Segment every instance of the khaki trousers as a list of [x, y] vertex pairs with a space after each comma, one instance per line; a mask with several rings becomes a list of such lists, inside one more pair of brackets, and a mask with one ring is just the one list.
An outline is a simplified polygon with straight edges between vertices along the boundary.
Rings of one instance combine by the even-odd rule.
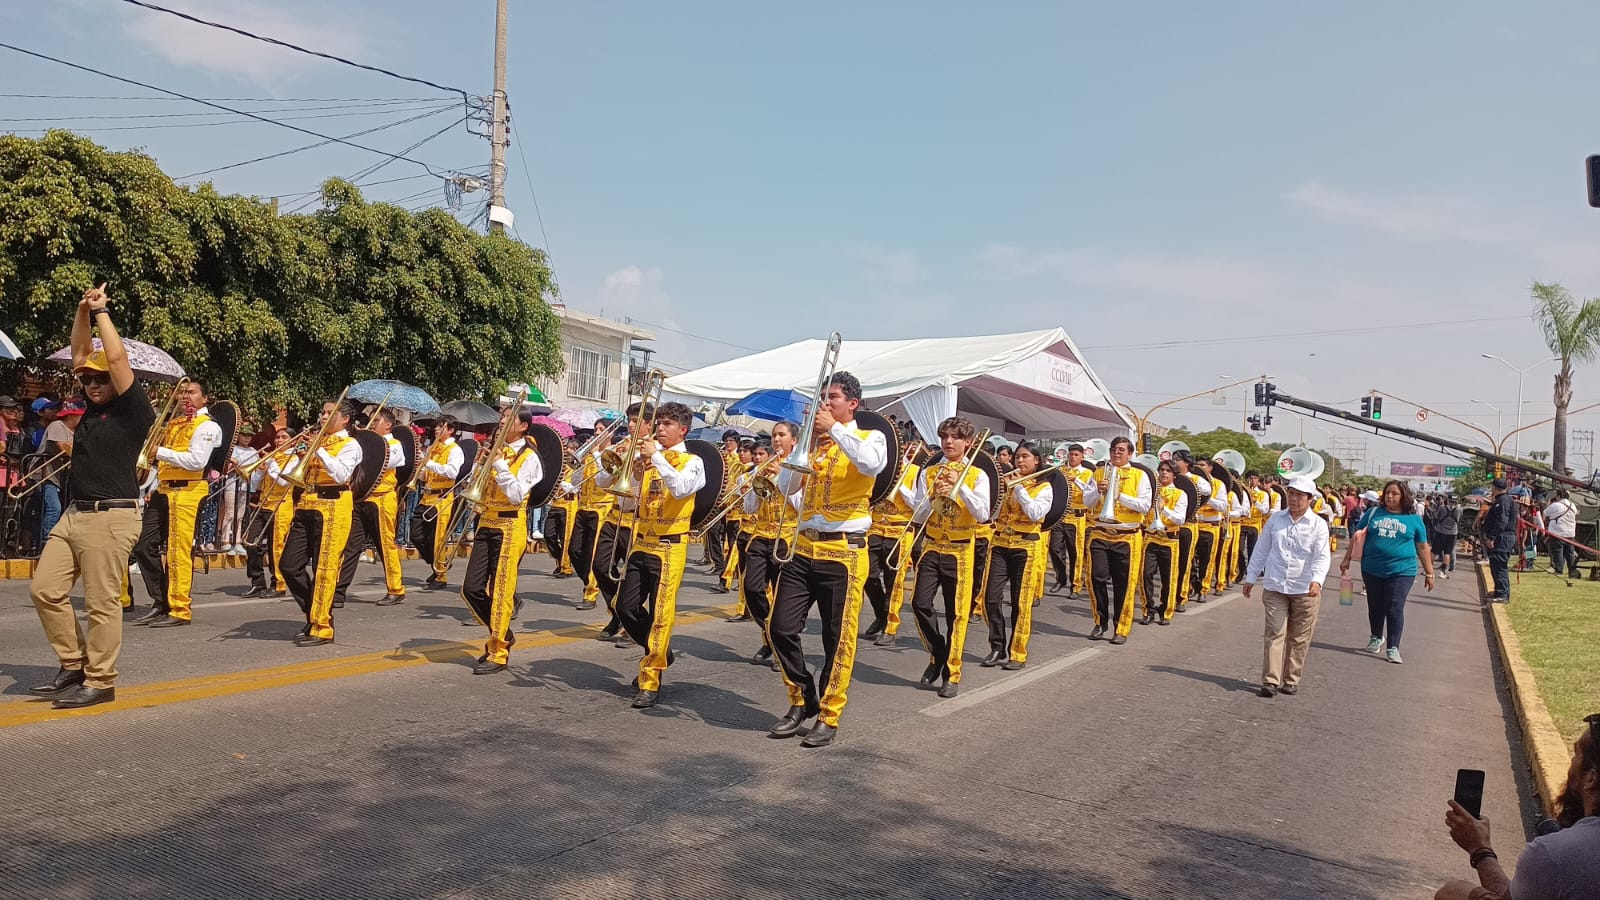
[[[113, 687], [117, 674], [115, 666], [122, 642], [122, 597], [132, 548], [141, 530], [141, 515], [133, 508], [86, 512], [70, 506], [52, 531], [38, 561], [31, 585], [31, 596], [42, 625], [63, 669], [84, 670], [86, 687], [100, 689]], [[87, 636], [78, 623], [69, 595], [80, 575], [84, 585], [88, 624]]]
[[1320, 598], [1313, 598], [1306, 594], [1290, 595], [1266, 589], [1262, 596], [1265, 613], [1264, 652], [1262, 682], [1267, 685], [1298, 685], [1312, 638], [1320, 606]]

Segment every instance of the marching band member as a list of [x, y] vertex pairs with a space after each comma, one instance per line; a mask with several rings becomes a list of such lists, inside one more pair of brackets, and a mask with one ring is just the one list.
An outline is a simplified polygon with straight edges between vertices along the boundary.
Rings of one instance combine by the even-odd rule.
[[501, 427], [506, 429], [505, 443], [497, 458], [484, 460], [479, 464], [492, 466], [493, 477], [486, 490], [460, 594], [477, 620], [490, 631], [485, 649], [472, 673], [482, 675], [505, 671], [515, 636], [511, 629], [520, 561], [527, 550], [527, 496], [544, 476], [542, 464], [527, 434], [533, 415], [531, 406], [516, 404], [502, 411]]
[[[1110, 441], [1110, 460], [1086, 488], [1086, 502], [1096, 511], [1089, 542], [1095, 598], [1095, 626], [1090, 635], [1091, 640], [1100, 640], [1110, 627], [1113, 645], [1125, 644], [1133, 619], [1133, 595], [1142, 563], [1143, 521], [1152, 504], [1153, 491], [1145, 472], [1128, 463], [1133, 446], [1128, 438], [1119, 436]], [[1114, 469], [1116, 497], [1110, 507], [1110, 516], [1103, 518], [1099, 515], [1102, 499], [1111, 488]]]
[[1230, 491], [1229, 536], [1226, 552], [1226, 568], [1227, 572], [1226, 585], [1230, 585], [1238, 581], [1240, 568], [1240, 552], [1242, 524], [1250, 509], [1247, 488], [1236, 478], [1233, 486]]
[[[961, 676], [961, 665], [972, 594], [971, 581], [974, 573], [973, 546], [979, 523], [988, 520], [992, 494], [988, 474], [975, 465], [967, 466], [966, 456], [976, 436], [976, 427], [966, 418], [952, 417], [943, 421], [938, 428], [944, 459], [924, 469], [918, 482], [913, 507], [913, 520], [926, 521], [925, 546], [917, 563], [912, 610], [931, 661], [919, 681], [926, 687], [940, 680], [939, 697], [956, 697]], [[934, 603], [935, 594], [943, 594], [947, 632], [942, 634]], [[936, 504], [936, 498], [954, 502]]]
[[1239, 555], [1241, 567], [1239, 571], [1243, 572], [1247, 570], [1249, 559], [1259, 538], [1260, 530], [1266, 518], [1271, 512], [1270, 494], [1262, 487], [1262, 480], [1258, 472], [1248, 471], [1245, 476], [1247, 481], [1248, 507], [1247, 515], [1242, 522]]
[[336, 590], [333, 608], [343, 608], [346, 592], [356, 573], [360, 558], [369, 543], [375, 548], [385, 572], [386, 595], [375, 604], [388, 607], [403, 602], [405, 593], [396, 534], [398, 514], [397, 479], [396, 470], [405, 463], [404, 450], [393, 432], [396, 420], [392, 409], [381, 408], [371, 415], [367, 428], [384, 439], [386, 456], [382, 473], [366, 497], [353, 503], [350, 532], [342, 557], [339, 584]]
[[281, 567], [282, 555], [294, 514], [291, 485], [282, 477], [300, 459], [289, 444], [296, 436], [285, 428], [277, 431], [273, 439], [274, 444], [260, 470], [261, 483], [256, 510], [252, 513], [251, 522], [259, 515], [271, 515], [271, 528], [262, 525], [262, 537], [248, 549], [248, 562], [251, 568], [261, 568], [261, 578], [244, 596], [284, 597], [287, 589]]
[[[606, 448], [597, 443], [586, 456], [575, 463], [575, 474], [580, 480], [576, 515], [570, 537], [568, 554], [575, 573], [584, 584], [583, 596], [577, 605], [578, 610], [591, 610], [597, 607], [598, 588], [595, 584], [593, 570], [597, 562], [596, 554], [603, 522], [607, 519], [615, 503], [615, 499], [598, 480], [601, 473], [601, 456]], [[611, 420], [596, 421], [597, 433], [611, 426]]]
[[132, 623], [160, 628], [189, 625], [191, 618], [195, 527], [200, 505], [211, 493], [205, 470], [213, 450], [223, 441], [222, 427], [210, 417], [206, 405], [208, 398], [204, 382], [192, 378], [181, 390], [182, 415], [172, 418], [155, 457], [158, 488], [145, 507], [142, 531], [132, 551], [152, 603], [152, 611]]
[[[743, 551], [748, 540], [742, 525], [744, 504], [740, 501], [724, 517], [724, 536], [727, 549], [727, 562], [712, 590], [716, 593], [728, 593], [741, 580], [744, 568]], [[754, 444], [747, 439], [739, 439], [735, 453], [731, 459], [724, 453], [724, 464], [732, 467], [725, 470], [735, 475], [727, 480], [734, 485], [734, 492], [747, 483], [749, 476], [753, 472]], [[732, 622], [749, 621], [753, 617], [745, 604], [742, 589], [735, 613], [726, 620]]]
[[[1144, 614], [1142, 624], [1157, 622], [1169, 626], [1177, 606], [1179, 587], [1185, 576], [1179, 564], [1181, 553], [1180, 543], [1187, 516], [1188, 499], [1186, 493], [1175, 485], [1176, 467], [1172, 461], [1163, 461], [1158, 465], [1159, 503], [1152, 503], [1151, 515], [1147, 517], [1150, 527], [1145, 539], [1143, 577]], [[1160, 584], [1159, 593], [1156, 586], [1157, 577]]]
[[570, 479], [579, 477], [578, 465], [570, 456], [575, 448], [573, 439], [564, 439], [563, 444], [563, 458], [568, 466], [573, 467], [567, 479], [558, 487], [555, 496], [550, 500], [545, 522], [542, 528], [545, 546], [557, 566], [550, 574], [556, 578], [566, 578], [576, 573], [570, 558], [571, 537], [575, 527], [580, 498], [573, 489], [574, 485]]
[[[798, 531], [793, 559], [783, 566], [767, 633], [789, 694], [789, 709], [768, 732], [776, 739], [796, 735], [813, 716], [817, 720], [801, 743], [811, 748], [829, 745], [835, 739], [853, 670], [860, 607], [868, 571], [866, 534], [871, 524], [870, 503], [876, 477], [889, 463], [887, 441], [879, 431], [857, 428], [853, 421], [862, 399], [860, 380], [846, 371], [832, 373], [814, 416], [810, 465], [814, 475], [803, 476], [786, 468], [779, 476], [779, 488], [798, 511]], [[820, 685], [808, 668], [800, 639], [813, 604], [818, 605], [823, 627], [824, 663]]]
[[[772, 598], [782, 569], [778, 559], [782, 538], [782, 524], [786, 517], [788, 499], [781, 494], [763, 500], [752, 489], [743, 498], [744, 524], [747, 541], [744, 551], [744, 567], [741, 588], [744, 607], [762, 630], [762, 645], [750, 659], [754, 664], [770, 664], [775, 671], [779, 669], [767, 632], [772, 610]], [[755, 471], [770, 470], [774, 461], [783, 459], [794, 449], [797, 424], [781, 422], [773, 426], [771, 443], [756, 443], [754, 453]]]
[[444, 589], [447, 585], [446, 575], [450, 563], [442, 557], [449, 534], [454, 507], [456, 483], [465, 462], [465, 455], [457, 440], [460, 424], [450, 415], [442, 415], [434, 422], [434, 440], [421, 466], [420, 495], [412, 523], [412, 542], [421, 558], [433, 569], [423, 585], [428, 590]]
[[[716, 522], [702, 538], [702, 557], [701, 564], [709, 566], [712, 574], [720, 581], [727, 568], [728, 561], [727, 520]], [[720, 451], [726, 471], [738, 472], [738, 451], [740, 434], [730, 428], [722, 433], [722, 446]]]
[[1190, 596], [1197, 603], [1208, 602], [1214, 581], [1220, 578], [1217, 568], [1223, 538], [1222, 528], [1225, 523], [1228, 506], [1226, 491], [1220, 480], [1211, 477], [1211, 461], [1202, 458], [1191, 461], [1198, 471], [1195, 483], [1200, 496], [1200, 508], [1197, 515], [1198, 523], [1190, 582]]
[[[622, 626], [617, 613], [616, 602], [624, 560], [619, 558], [629, 543], [637, 516], [637, 505], [631, 505], [626, 509], [618, 502], [612, 504], [603, 522], [597, 539], [590, 581], [585, 588], [584, 596], [587, 603], [603, 596], [611, 618], [598, 636], [600, 640], [613, 641], [619, 647], [632, 646], [632, 640], [622, 633]], [[629, 440], [641, 440], [651, 428], [640, 419], [643, 403], [635, 402], [627, 407], [625, 414], [628, 421], [626, 434], [618, 436], [614, 444], [621, 451]], [[612, 473], [603, 469], [594, 477], [594, 484], [601, 489], [609, 488], [615, 479]]]
[[[1033, 574], [1042, 564], [1040, 525], [1053, 504], [1053, 488], [1047, 479], [1038, 478], [1026, 483], [1013, 483], [1003, 478], [1006, 497], [994, 525], [994, 540], [987, 569], [986, 616], [991, 651], [981, 664], [984, 668], [999, 665], [1007, 671], [1022, 669], [1026, 662], [1026, 648], [1031, 633]], [[1021, 442], [1012, 453], [1017, 476], [1024, 477], [1036, 474], [1041, 463], [1041, 452], [1036, 442]], [[1010, 605], [1009, 626], [1006, 591], [1009, 586]]]
[[[321, 444], [306, 465], [304, 479], [311, 487], [303, 491], [295, 507], [280, 566], [287, 586], [306, 617], [306, 627], [295, 636], [295, 646], [317, 646], [334, 641], [331, 611], [340, 571], [340, 561], [351, 529], [352, 505], [349, 482], [363, 456], [360, 446], [346, 431], [357, 410], [353, 401], [329, 401], [324, 403], [321, 419], [327, 429]], [[306, 571], [315, 557], [314, 574]]]
[[644, 439], [634, 462], [634, 477], [640, 488], [637, 500], [622, 498], [619, 505], [637, 507], [635, 531], [615, 609], [622, 625], [634, 642], [645, 648], [637, 681], [638, 692], [631, 705], [638, 710], [653, 707], [659, 698], [661, 674], [673, 659], [670, 646], [677, 596], [686, 562], [688, 538], [696, 493], [706, 484], [706, 473], [701, 459], [684, 448], [683, 442], [692, 425], [693, 412], [682, 403], [668, 402], [656, 409], [654, 437]]
[[1070, 495], [1067, 512], [1053, 530], [1051, 553], [1056, 575], [1055, 592], [1066, 588], [1068, 599], [1075, 599], [1084, 587], [1087, 562], [1085, 549], [1087, 532], [1086, 517], [1087, 511], [1083, 496], [1083, 486], [1093, 478], [1094, 470], [1083, 463], [1085, 452], [1081, 444], [1073, 443], [1068, 448], [1067, 467], [1064, 471]]
[[[1186, 511], [1186, 521], [1177, 534], [1178, 546], [1177, 566], [1174, 575], [1177, 585], [1177, 612], [1184, 609], [1192, 593], [1198, 593], [1199, 574], [1204, 565], [1200, 560], [1198, 509]], [[1210, 481], [1192, 470], [1193, 456], [1189, 450], [1181, 450], [1172, 454], [1171, 459], [1175, 472], [1175, 483], [1178, 478], [1187, 478], [1194, 487], [1198, 506], [1208, 502], [1210, 495]]]
[[873, 610], [874, 619], [861, 637], [881, 646], [892, 645], [900, 623], [900, 610], [903, 604], [906, 576], [912, 556], [910, 521], [920, 467], [912, 462], [923, 451], [921, 441], [908, 441], [904, 455], [905, 459], [900, 481], [893, 493], [871, 510], [872, 524], [868, 534], [869, 574], [863, 590]]

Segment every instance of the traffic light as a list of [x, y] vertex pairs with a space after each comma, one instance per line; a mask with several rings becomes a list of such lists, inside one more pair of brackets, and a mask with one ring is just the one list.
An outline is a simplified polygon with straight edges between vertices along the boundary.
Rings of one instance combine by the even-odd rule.
[[1140, 453], [1149, 454], [1153, 453], [1152, 447], [1154, 446], [1155, 436], [1149, 433], [1141, 435], [1141, 444]]
[[1361, 405], [1361, 416], [1364, 418], [1371, 418], [1373, 410], [1373, 397], [1370, 395], [1362, 398]]
[[1267, 383], [1263, 382], [1259, 382], [1255, 384], [1255, 405], [1258, 407], [1263, 407], [1268, 405]]
[[1600, 209], [1600, 155], [1590, 155], [1586, 160], [1587, 187], [1588, 191], [1589, 205]]
[[1382, 420], [1382, 397], [1375, 396], [1371, 398], [1371, 418], [1375, 420]]
[[1252, 431], [1262, 431], [1262, 417], [1258, 415], [1252, 415], [1248, 417], [1249, 429]]

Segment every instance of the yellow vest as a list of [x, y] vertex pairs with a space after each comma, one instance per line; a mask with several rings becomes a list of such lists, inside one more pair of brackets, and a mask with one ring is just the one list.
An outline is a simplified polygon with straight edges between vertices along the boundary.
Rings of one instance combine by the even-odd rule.
[[[1227, 514], [1208, 505], [1209, 499], [1226, 498], [1228, 494], [1226, 489], [1220, 480], [1213, 478], [1209, 479], [1212, 494], [1210, 498], [1200, 498], [1200, 508], [1196, 513], [1202, 523], [1212, 525], [1218, 525], [1226, 520]], [[1199, 476], [1203, 481], [1206, 476]]]
[[[566, 510], [569, 515], [574, 515], [581, 505], [581, 491], [579, 494], [565, 495], [559, 496], [551, 501], [552, 507], [560, 508]], [[562, 470], [558, 474], [558, 486], [561, 481], [571, 482], [581, 478], [581, 473], [575, 470], [571, 454], [563, 454]]]
[[[1176, 484], [1159, 488], [1158, 495], [1159, 502], [1152, 504], [1150, 514], [1146, 516], [1146, 524], [1154, 527], [1161, 510], [1175, 512], [1179, 500], [1187, 496]], [[1152, 531], [1147, 535], [1150, 539], [1167, 544], [1175, 544], [1178, 526], [1163, 519], [1164, 531]]]
[[[687, 534], [690, 530], [695, 497], [692, 493], [680, 499], [673, 498], [662, 481], [653, 463], [648, 463], [640, 487], [641, 505], [638, 521], [638, 539], [648, 542], [666, 536]], [[685, 451], [663, 450], [665, 457], [673, 468], [682, 471], [695, 455]]]
[[779, 535], [780, 516], [785, 516], [790, 526], [794, 522], [792, 511], [786, 512], [787, 498], [779, 494], [768, 500], [758, 500], [756, 512], [746, 515], [742, 522], [745, 531], [754, 538], [776, 539]]
[[733, 481], [734, 487], [722, 500], [726, 502], [733, 499], [733, 506], [725, 517], [728, 522], [742, 522], [744, 517], [741, 488], [748, 484], [748, 476], [756, 468], [752, 465], [747, 465], [739, 461], [736, 455], [730, 461], [732, 468], [728, 470], [739, 474]]
[[[447, 464], [452, 450], [457, 446], [455, 439], [451, 437], [441, 441], [436, 441], [430, 449], [425, 462], [431, 462], [442, 466]], [[453, 486], [456, 480], [454, 477], [448, 477], [433, 471], [427, 471], [424, 476], [423, 485], [426, 489], [435, 491], [447, 489]]]
[[[314, 454], [308, 463], [305, 479], [307, 483], [317, 487], [328, 487], [337, 486], [341, 484], [333, 478], [324, 465], [319, 455]], [[329, 456], [337, 457], [340, 451], [348, 444], [353, 441], [352, 437], [331, 435], [324, 438], [320, 449], [326, 451]]]
[[[1128, 464], [1119, 468], [1118, 485], [1118, 492], [1121, 496], [1136, 497], [1140, 494], [1139, 487], [1144, 484], [1147, 477], [1143, 471]], [[1137, 526], [1142, 525], [1145, 520], [1145, 514], [1129, 508], [1119, 502], [1113, 505], [1115, 522], [1119, 524]], [[1109, 478], [1110, 463], [1101, 468]], [[1105, 498], [1102, 496], [1099, 502], [1104, 503]]]
[[[861, 473], [837, 444], [830, 439], [824, 438], [812, 456], [811, 465], [818, 474], [808, 479], [802, 495], [801, 520], [818, 515], [830, 522], [838, 523], [870, 516], [870, 499], [876, 478]], [[868, 433], [852, 426], [848, 426], [855, 435], [864, 436]]]
[[1071, 512], [1082, 513], [1086, 511], [1086, 504], [1083, 492], [1084, 483], [1094, 477], [1094, 470], [1081, 465], [1064, 471], [1067, 481], [1070, 496], [1067, 508]]
[[[1025, 543], [1017, 539], [1016, 534], [1039, 534], [1042, 523], [1029, 519], [1016, 499], [1013, 491], [1008, 490], [994, 524], [995, 541], [997, 545], [1015, 548]], [[1026, 494], [1031, 498], [1037, 498], [1040, 492], [1048, 486], [1048, 481], [1041, 478], [1023, 485]]]
[[[386, 468], [380, 476], [371, 491], [371, 495], [378, 495], [395, 491], [397, 484], [397, 469]], [[385, 449], [387, 455], [393, 448], [400, 445], [399, 439], [391, 435], [384, 435]], [[383, 465], [387, 466], [387, 456]]]
[[585, 458], [580, 476], [584, 480], [578, 495], [580, 510], [599, 512], [603, 515], [610, 511], [615, 502], [615, 496], [597, 484], [595, 480], [600, 470], [598, 455], [591, 455]]
[[[512, 503], [496, 478], [491, 473], [484, 496], [485, 511], [489, 513], [511, 511], [523, 507], [525, 503]], [[525, 439], [522, 447], [514, 450], [508, 447], [501, 450], [501, 459], [505, 460], [514, 477], [517, 473], [526, 456], [534, 452], [531, 439]], [[487, 460], [482, 464], [492, 466], [493, 460]]]
[[[264, 465], [262, 469], [261, 505], [270, 506], [282, 500], [292, 489], [291, 485], [280, 484], [268, 472]], [[292, 454], [280, 458], [280, 474], [292, 469], [298, 457]]]
[[[192, 417], [175, 418], [170, 422], [161, 445], [176, 452], [186, 452], [195, 433], [200, 425], [213, 420], [207, 415], [198, 414]], [[197, 481], [204, 477], [203, 471], [190, 470], [163, 461], [157, 465], [159, 481]]]
[[913, 489], [921, 470], [919, 466], [907, 463], [895, 491], [888, 498], [872, 507], [871, 511], [873, 522], [870, 533], [886, 537], [897, 537], [910, 522], [913, 511], [902, 495], [900, 488]]
[[1250, 497], [1250, 511], [1244, 523], [1258, 529], [1263, 525], [1264, 517], [1257, 506], [1267, 498], [1267, 491], [1257, 488], [1248, 490]]
[[[971, 540], [977, 536], [979, 523], [965, 505], [957, 498], [954, 512], [942, 514], [935, 509], [929, 516], [925, 533], [929, 540], [948, 542]], [[941, 471], [949, 466], [958, 469], [966, 463], [960, 460], [955, 462], [941, 460], [928, 468], [923, 473], [929, 497]], [[960, 485], [974, 491], [980, 478], [987, 479], [988, 475], [974, 464], [967, 472]]]

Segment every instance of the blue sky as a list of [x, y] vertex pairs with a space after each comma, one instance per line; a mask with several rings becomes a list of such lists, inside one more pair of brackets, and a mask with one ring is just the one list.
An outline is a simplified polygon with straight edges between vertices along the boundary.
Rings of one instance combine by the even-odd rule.
[[[1220, 381], [1268, 371], [1285, 390], [1348, 406], [1375, 387], [1496, 429], [1495, 405], [1515, 419], [1517, 378], [1481, 352], [1499, 352], [1521, 367], [1546, 355], [1526, 314], [1531, 280], [1561, 280], [1580, 296], [1600, 295], [1600, 213], [1585, 206], [1582, 157], [1600, 150], [1600, 125], [1591, 112], [1600, 59], [1592, 44], [1600, 9], [1583, 3], [1089, 4], [1050, 3], [560, 4], [512, 0], [509, 91], [518, 146], [510, 151], [509, 199], [521, 238], [543, 244], [528, 185], [535, 186], [557, 274], [569, 305], [657, 328], [662, 360], [682, 369], [837, 329], [848, 338], [943, 336], [1065, 326], [1119, 397], [1139, 409]], [[192, 94], [234, 97], [429, 97], [426, 89], [221, 34], [111, 0], [0, 6], [2, 40]], [[494, 4], [488, 0], [314, 3], [171, 0], [175, 7], [482, 94], [489, 89]], [[304, 136], [262, 125], [108, 132], [107, 125], [172, 124], [172, 119], [65, 121], [115, 149], [142, 145], [174, 176], [308, 143]], [[376, 161], [358, 150], [324, 149], [213, 175], [222, 190], [287, 196]], [[0, 91], [100, 95], [142, 92], [0, 50]], [[0, 100], [0, 118], [204, 111], [183, 103]], [[458, 128], [412, 154], [444, 168], [483, 167], [488, 145]], [[1197, 400], [1157, 417], [1166, 424], [1239, 426], [1241, 396], [1228, 413]], [[444, 113], [362, 139], [396, 151], [459, 117]], [[422, 102], [371, 116], [301, 121], [339, 134], [434, 109]], [[1549, 414], [1550, 368], [1527, 375], [1525, 421]], [[1439, 323], [1327, 337], [1212, 343], [1220, 338]], [[1437, 455], [1373, 439], [1371, 458], [1432, 461]], [[371, 197], [396, 200], [429, 188], [427, 178], [370, 187]], [[1576, 405], [1600, 398], [1600, 369], [1579, 370]], [[1268, 439], [1297, 440], [1299, 420], [1282, 413]], [[396, 162], [371, 179], [411, 177], [422, 170]], [[1111, 350], [1175, 340], [1195, 343], [1165, 349]], [[1329, 436], [1307, 425], [1307, 443], [1329, 445]], [[1523, 450], [1549, 444], [1543, 430], [1523, 441]], [[1391, 401], [1389, 419], [1411, 416]]]

